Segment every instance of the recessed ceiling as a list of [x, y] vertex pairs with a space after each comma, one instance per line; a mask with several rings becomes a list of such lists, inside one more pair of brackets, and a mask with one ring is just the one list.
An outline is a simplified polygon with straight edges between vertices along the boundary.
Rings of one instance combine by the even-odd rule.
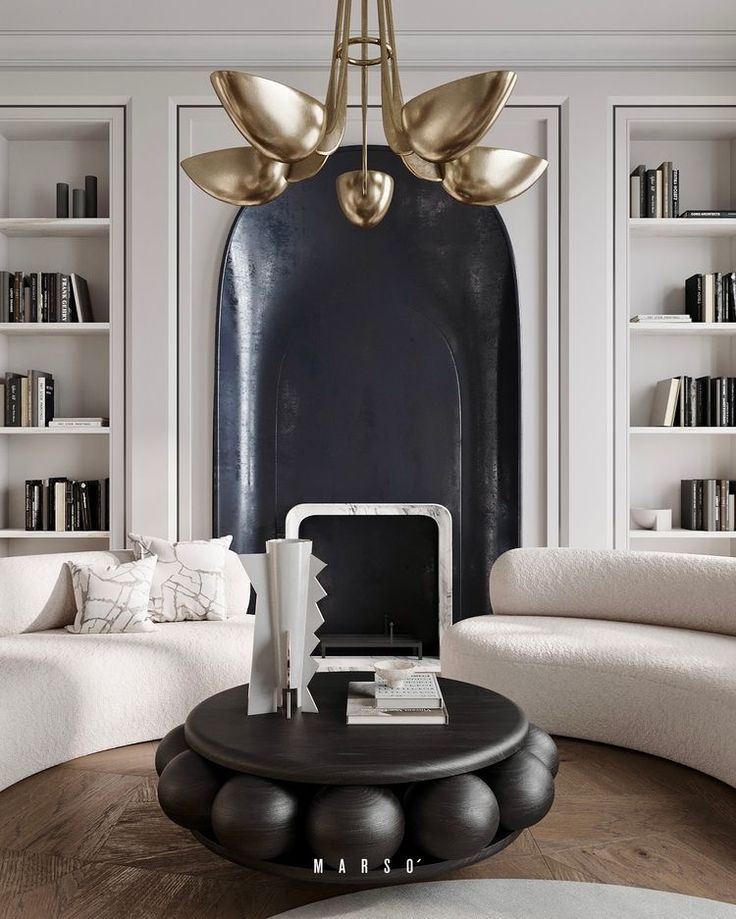
[[[734, 0], [670, 0], [593, 0], [517, 0], [513, 3], [492, 3], [474, 0], [401, 0], [396, 5], [397, 28], [401, 31], [435, 32], [470, 31], [694, 31], [735, 30]], [[214, 0], [204, 3], [199, 0], [128, 0], [123, 4], [87, 0], [4, 0], [0, 32], [25, 31], [112, 31], [116, 32], [157, 31], [331, 31], [336, 0]]]

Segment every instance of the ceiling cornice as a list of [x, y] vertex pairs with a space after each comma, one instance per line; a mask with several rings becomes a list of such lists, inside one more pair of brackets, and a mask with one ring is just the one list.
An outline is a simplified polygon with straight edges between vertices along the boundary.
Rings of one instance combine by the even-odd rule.
[[[516, 69], [703, 69], [736, 69], [736, 30], [730, 31], [558, 31], [554, 32], [522, 31], [489, 32], [479, 31], [405, 31], [399, 33], [400, 64], [403, 69], [453, 69], [468, 70], [491, 67], [512, 67]], [[301, 69], [326, 69], [332, 35], [326, 31], [295, 32], [179, 31], [0, 31], [0, 69], [95, 68], [188, 68], [247, 67], [252, 70], [280, 68]]]

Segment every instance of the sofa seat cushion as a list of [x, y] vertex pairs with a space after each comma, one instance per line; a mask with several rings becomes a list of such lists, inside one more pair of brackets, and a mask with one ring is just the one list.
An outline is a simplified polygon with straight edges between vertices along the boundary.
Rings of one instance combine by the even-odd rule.
[[452, 626], [443, 636], [441, 655], [442, 675], [482, 685], [515, 699], [531, 720], [551, 733], [596, 740], [652, 753], [689, 765], [736, 785], [736, 637], [675, 628], [598, 620], [532, 616], [490, 615], [465, 620]]
[[160, 625], [154, 633], [86, 634], [74, 635], [62, 630], [7, 636], [0, 643], [0, 789], [40, 770], [98, 750], [159, 738], [184, 720], [192, 707], [208, 696], [249, 680], [254, 617], [218, 622], [187, 622]]

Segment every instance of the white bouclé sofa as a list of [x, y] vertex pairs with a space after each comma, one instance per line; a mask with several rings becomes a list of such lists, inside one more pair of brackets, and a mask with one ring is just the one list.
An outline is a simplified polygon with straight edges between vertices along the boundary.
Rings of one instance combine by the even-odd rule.
[[184, 622], [160, 624], [154, 632], [137, 634], [71, 634], [62, 628], [74, 620], [75, 604], [67, 560], [81, 564], [116, 563], [133, 559], [130, 552], [81, 552], [0, 559], [0, 790], [29, 775], [72, 758], [113, 747], [159, 738], [184, 720], [191, 708], [209, 695], [249, 680], [254, 618], [246, 614], [251, 586], [237, 555], [229, 551], [225, 574], [229, 619], [219, 622]]
[[654, 754], [691, 766], [736, 787], [736, 559], [663, 553], [557, 549], [517, 549], [500, 556], [492, 569], [490, 583], [493, 614], [467, 619], [452, 626], [443, 636], [441, 653], [442, 675], [484, 686], [513, 698], [534, 722], [550, 733], [604, 742]]

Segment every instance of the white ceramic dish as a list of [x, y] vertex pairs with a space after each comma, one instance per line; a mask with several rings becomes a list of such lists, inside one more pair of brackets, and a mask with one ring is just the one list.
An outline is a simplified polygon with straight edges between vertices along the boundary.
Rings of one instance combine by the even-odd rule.
[[637, 508], [630, 508], [632, 522], [635, 527], [641, 529], [662, 531], [671, 530], [672, 526], [672, 509]]
[[408, 677], [415, 671], [415, 664], [410, 661], [402, 659], [384, 659], [374, 663], [374, 668], [378, 676], [391, 688], [400, 688]]

